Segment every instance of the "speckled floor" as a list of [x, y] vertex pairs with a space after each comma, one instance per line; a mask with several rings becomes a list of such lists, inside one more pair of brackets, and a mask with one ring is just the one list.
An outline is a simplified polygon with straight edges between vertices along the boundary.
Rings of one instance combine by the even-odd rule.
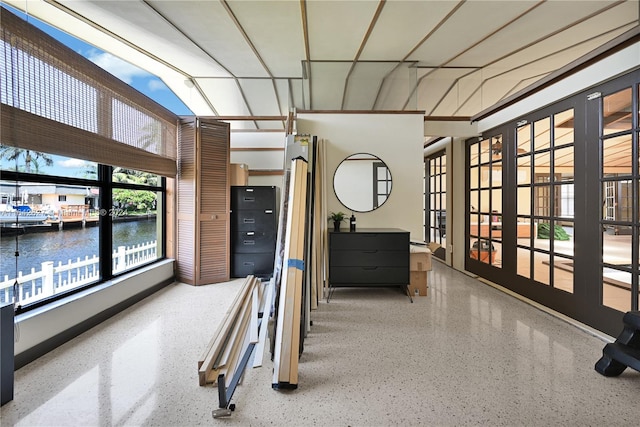
[[198, 386], [196, 362], [239, 288], [242, 280], [200, 287], [174, 284], [16, 372], [15, 399], [1, 408], [1, 426], [180, 426], [211, 425], [434, 426], [638, 426], [640, 418], [640, 373], [627, 369], [619, 378], [604, 378], [593, 369], [605, 343], [599, 338], [435, 261], [433, 271], [429, 273], [429, 295], [415, 298], [413, 304], [397, 289], [337, 289], [330, 303], [321, 302], [319, 309], [312, 313], [313, 325], [300, 360], [298, 390], [280, 392], [271, 388], [272, 365], [267, 347], [262, 368], [249, 368], [232, 401], [238, 406], [229, 418], [213, 419], [212, 412], [218, 405], [216, 388]]

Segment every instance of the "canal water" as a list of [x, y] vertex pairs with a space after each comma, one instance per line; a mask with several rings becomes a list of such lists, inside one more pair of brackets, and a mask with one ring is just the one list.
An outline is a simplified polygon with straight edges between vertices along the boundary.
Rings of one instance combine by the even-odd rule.
[[[87, 256], [99, 255], [99, 239], [97, 226], [90, 226], [85, 228], [77, 227], [60, 230], [41, 232], [28, 232], [18, 236], [18, 270], [28, 275], [33, 267], [38, 272], [41, 268], [41, 263], [47, 261], [53, 261], [56, 266], [60, 260], [64, 265], [70, 260], [74, 261], [78, 258], [83, 259]], [[144, 220], [116, 222], [113, 225], [113, 236], [114, 246], [124, 245], [128, 247], [156, 240], [156, 222], [153, 218]], [[7, 233], [0, 233], [0, 280], [4, 280], [5, 274], [11, 279], [15, 277], [16, 263], [15, 251], [16, 247], [16, 237]]]

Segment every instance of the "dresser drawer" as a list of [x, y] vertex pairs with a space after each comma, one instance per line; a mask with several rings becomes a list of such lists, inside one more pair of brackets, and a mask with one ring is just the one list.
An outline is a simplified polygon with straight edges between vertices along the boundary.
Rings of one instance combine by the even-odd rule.
[[360, 266], [363, 267], [404, 267], [409, 268], [409, 259], [407, 251], [393, 251], [370, 249], [371, 250], [349, 251], [331, 251], [329, 262], [331, 266], [340, 267]]
[[398, 285], [409, 285], [409, 267], [331, 267], [329, 276], [330, 286], [336, 287], [345, 286], [375, 286]]
[[330, 233], [331, 243], [331, 251], [341, 251], [364, 250], [375, 248], [387, 251], [408, 251], [409, 243], [409, 237], [408, 233]]

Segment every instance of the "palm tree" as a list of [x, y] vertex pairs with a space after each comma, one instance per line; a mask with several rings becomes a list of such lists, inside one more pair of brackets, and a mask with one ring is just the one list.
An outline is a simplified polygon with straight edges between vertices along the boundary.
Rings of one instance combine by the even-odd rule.
[[123, 183], [140, 184], [157, 185], [157, 176], [153, 174], [146, 172], [136, 170], [132, 170], [119, 167], [115, 167], [113, 170], [113, 181], [116, 182]]
[[15, 171], [19, 171], [20, 169], [18, 165], [20, 158], [24, 158], [24, 167], [23, 171], [27, 173], [31, 173], [31, 167], [33, 163], [36, 167], [36, 172], [40, 172], [40, 160], [42, 160], [46, 166], [52, 166], [54, 162], [52, 158], [47, 154], [31, 150], [8, 146], [4, 145], [0, 145], [0, 159], [6, 159], [11, 162], [16, 161]]

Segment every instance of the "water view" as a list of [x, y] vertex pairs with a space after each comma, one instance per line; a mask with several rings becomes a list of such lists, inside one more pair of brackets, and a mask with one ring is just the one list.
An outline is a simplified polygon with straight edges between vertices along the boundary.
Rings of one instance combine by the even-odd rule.
[[[20, 280], [24, 294], [21, 299], [32, 299], [45, 287], [50, 287], [52, 292], [56, 292], [53, 287], [62, 291], [62, 287], [77, 286], [98, 280], [99, 228], [95, 226], [89, 226], [85, 228], [77, 227], [60, 230], [40, 232], [28, 232], [18, 236], [18, 247], [19, 253], [17, 270], [24, 277], [36, 271], [36, 282]], [[113, 244], [114, 256], [114, 264], [114, 271], [124, 271], [147, 261], [149, 257], [155, 258], [157, 234], [155, 218], [134, 221], [118, 222], [113, 223]], [[7, 278], [12, 281], [16, 276], [16, 236], [7, 232], [1, 232], [0, 239], [1, 260], [0, 265], [0, 283]], [[44, 270], [43, 265], [47, 262], [54, 262], [48, 274]], [[7, 301], [7, 295], [0, 295], [0, 300]], [[5, 289], [11, 294], [11, 289]], [[65, 267], [58, 267], [60, 263]]]
[[[61, 262], [65, 263], [69, 260], [83, 259], [87, 256], [99, 255], [98, 227], [92, 226], [87, 228], [76, 227], [63, 230], [34, 233], [28, 233], [18, 236], [18, 246], [20, 255], [18, 259], [18, 270], [24, 273], [31, 272], [31, 268], [40, 269], [41, 263], [47, 261]], [[131, 246], [156, 240], [156, 225], [155, 220], [141, 220], [143, 221], [117, 222], [113, 224], [113, 240], [116, 247], [120, 244]], [[4, 276], [15, 277], [15, 236], [2, 233], [0, 237], [0, 249], [2, 256], [0, 266], [0, 275]]]

